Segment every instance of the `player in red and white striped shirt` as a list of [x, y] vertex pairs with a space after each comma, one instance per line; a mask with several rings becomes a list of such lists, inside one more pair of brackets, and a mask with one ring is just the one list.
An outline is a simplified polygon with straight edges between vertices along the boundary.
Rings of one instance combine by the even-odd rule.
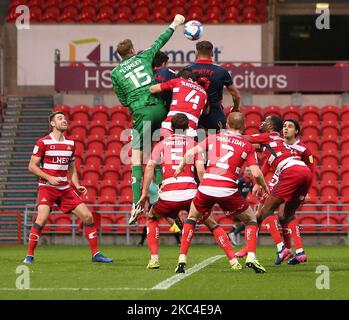
[[[301, 160], [294, 148], [290, 147], [279, 133], [283, 128], [283, 122], [278, 116], [268, 116], [260, 126], [261, 134], [255, 134], [248, 137], [249, 142], [260, 144], [269, 166], [274, 173], [273, 179], [269, 183], [270, 194], [266, 196], [265, 200], [257, 215], [261, 219], [269, 226], [269, 231], [277, 247], [277, 253], [275, 262], [276, 266], [293, 256], [291, 249], [286, 248], [280, 234], [278, 217], [273, 213], [285, 202], [284, 212], [286, 216], [294, 215], [295, 211], [303, 202], [312, 182], [312, 173], [310, 168]], [[297, 236], [296, 256], [288, 261], [288, 264], [295, 264], [306, 261], [307, 259], [302, 247], [299, 231], [296, 220], [294, 220], [294, 236]], [[261, 193], [255, 185], [253, 192], [256, 194]]]
[[[201, 182], [196, 195], [191, 206], [189, 216], [184, 226], [183, 231], [180, 254], [176, 270], [177, 274], [185, 272], [186, 258], [195, 229], [196, 223], [205, 220], [210, 213], [214, 204], [219, 204], [222, 209], [226, 214], [235, 215], [246, 224], [246, 230], [245, 232], [248, 250], [248, 255], [246, 261], [246, 266], [252, 268], [258, 273], [266, 272], [264, 267], [260, 265], [255, 255], [257, 236], [257, 225], [256, 218], [252, 210], [238, 191], [238, 178], [242, 167], [245, 163], [250, 167], [252, 175], [258, 184], [262, 186], [264, 190], [268, 191], [264, 178], [258, 166], [256, 154], [253, 147], [241, 134], [245, 127], [245, 119], [243, 114], [238, 112], [234, 112], [229, 115], [227, 125], [230, 130], [218, 134], [207, 136], [209, 137], [197, 146], [187, 152], [175, 173], [175, 177], [180, 177], [179, 175], [185, 168], [195, 154], [200, 153], [207, 150], [207, 167], [206, 172]], [[231, 258], [230, 263], [233, 270], [238, 270], [242, 268], [234, 254]]]
[[171, 126], [171, 121], [174, 115], [178, 113], [183, 113], [189, 118], [189, 128], [186, 133], [187, 136], [195, 137], [197, 135], [196, 131], [198, 126], [199, 119], [204, 110], [207, 103], [207, 94], [204, 88], [195, 82], [196, 76], [192, 70], [188, 68], [185, 68], [178, 72], [176, 78], [175, 78], [163, 83], [154, 85], [150, 87], [150, 90], [153, 94], [172, 90], [173, 94], [169, 112], [165, 120], [162, 122], [160, 134], [162, 137], [166, 137], [174, 133]]
[[[34, 260], [34, 252], [49, 215], [55, 203], [65, 213], [73, 213], [84, 222], [86, 237], [89, 243], [93, 262], [99, 262], [108, 263], [114, 261], [102, 255], [98, 250], [97, 230], [94, 223], [92, 214], [82, 200], [77, 191], [81, 193], [87, 192], [86, 188], [80, 185], [74, 161], [75, 146], [74, 141], [65, 138], [64, 133], [67, 129], [67, 122], [63, 112], [53, 112], [49, 118], [49, 123], [52, 128], [52, 132], [48, 135], [38, 140], [33, 150], [33, 153], [28, 168], [34, 174], [39, 177], [39, 181], [37, 205], [38, 214], [29, 235], [28, 252], [24, 262], [26, 264], [31, 264]], [[70, 179], [73, 186], [69, 184], [69, 177]]]
[[[186, 152], [197, 144], [194, 139], [183, 134], [188, 128], [189, 120], [185, 114], [178, 113], [171, 119], [171, 124], [173, 129], [176, 133], [159, 142], [154, 148], [151, 159], [148, 163], [144, 176], [144, 181], [140, 205], [143, 207], [147, 199], [149, 186], [153, 178], [156, 165], [161, 163], [163, 170], [164, 179], [158, 201], [152, 207], [147, 216], [148, 238], [148, 245], [151, 255], [147, 268], [154, 269], [159, 268], [158, 244], [159, 236], [158, 219], [162, 217], [167, 217], [176, 218], [179, 212], [183, 210], [189, 212], [191, 203], [197, 191], [197, 183], [195, 179], [195, 168], [200, 181], [205, 171], [203, 159], [201, 155], [197, 155], [195, 159], [177, 178], [173, 178], [174, 173], [180, 161]], [[223, 228], [218, 225], [210, 215], [204, 223], [212, 233], [216, 241], [225, 252], [229, 260], [233, 257], [234, 253], [228, 237]]]

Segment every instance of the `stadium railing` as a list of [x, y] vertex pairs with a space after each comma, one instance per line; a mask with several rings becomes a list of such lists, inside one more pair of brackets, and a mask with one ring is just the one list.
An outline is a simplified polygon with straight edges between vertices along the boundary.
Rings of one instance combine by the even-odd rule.
[[5, 95], [4, 94], [4, 51], [2, 47], [0, 47], [0, 109], [1, 111], [1, 106], [2, 102], [1, 101], [1, 96]]
[[[349, 245], [349, 215], [348, 204], [304, 204], [303, 211], [296, 211], [298, 221], [302, 221], [302, 217], [311, 216], [316, 217], [318, 221], [323, 221], [323, 223], [316, 223], [304, 224], [300, 223], [301, 230], [303, 234], [322, 235], [345, 235], [347, 240], [345, 244]], [[146, 221], [143, 217], [144, 224], [128, 225], [128, 221], [130, 216], [130, 210], [121, 210], [100, 211], [99, 207], [124, 207], [129, 206], [131, 210], [131, 205], [119, 205], [112, 204], [94, 205], [87, 205], [95, 214], [106, 216], [111, 215], [121, 216], [123, 223], [101, 223], [99, 227], [99, 234], [102, 239], [104, 235], [125, 235], [125, 244], [130, 245], [132, 236], [141, 234]], [[70, 235], [72, 245], [76, 244], [77, 237], [81, 237], [83, 234], [82, 224], [75, 215], [71, 215], [71, 223], [56, 224], [52, 223], [47, 231], [44, 230], [44, 235]], [[24, 212], [22, 232], [23, 231], [22, 242], [26, 245], [29, 232], [33, 224], [33, 219], [36, 213], [35, 205], [31, 204], [26, 206]], [[222, 227], [227, 230], [233, 226], [233, 221], [231, 217], [227, 217], [223, 223], [218, 221]], [[169, 230], [169, 224], [159, 223], [161, 233], [172, 234]], [[209, 233], [207, 228], [197, 227], [197, 234], [205, 234]], [[333, 217], [338, 217], [342, 217], [343, 223], [333, 223]], [[56, 231], [57, 227], [65, 227], [71, 231], [60, 232]], [[221, 217], [225, 215], [220, 211], [213, 211], [213, 214]], [[307, 206], [319, 208], [319, 210], [314, 210], [304, 211]], [[58, 211], [52, 211], [52, 215], [63, 215]], [[107, 227], [113, 229], [106, 232], [102, 230]], [[265, 233], [262, 227], [261, 234]], [[227, 223], [228, 218], [231, 222]]]

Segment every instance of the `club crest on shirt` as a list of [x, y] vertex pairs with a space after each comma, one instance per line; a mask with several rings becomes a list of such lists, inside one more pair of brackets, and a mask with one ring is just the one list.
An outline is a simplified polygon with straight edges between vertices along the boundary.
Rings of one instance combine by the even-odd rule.
[[55, 145], [50, 145], [50, 149], [53, 150], [56, 148]]

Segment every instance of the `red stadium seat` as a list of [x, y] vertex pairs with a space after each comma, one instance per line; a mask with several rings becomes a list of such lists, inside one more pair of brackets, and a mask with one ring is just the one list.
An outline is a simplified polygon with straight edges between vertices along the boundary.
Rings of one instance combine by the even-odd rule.
[[136, 3], [136, 7], [141, 6], [145, 6], [150, 7], [153, 1], [149, 0], [137, 0]]
[[186, 13], [186, 11], [185, 6], [173, 6], [170, 10], [169, 17], [173, 17], [177, 14], [185, 15]]
[[233, 24], [239, 23], [239, 9], [238, 9], [234, 7], [228, 7], [224, 12], [224, 14], [222, 18], [222, 20], [224, 23], [228, 23]]
[[313, 121], [319, 121], [320, 119], [320, 110], [318, 107], [314, 106], [306, 106], [302, 108], [303, 120], [304, 121], [312, 120]]
[[135, 15], [134, 13], [135, 22], [136, 22], [143, 19], [143, 20], [147, 21], [149, 17], [150, 13], [149, 11], [149, 7], [144, 5], [140, 5], [142, 6], [137, 6], [135, 9]]
[[56, 232], [61, 233], [71, 233], [72, 231], [72, 220], [71, 215], [62, 215], [59, 214], [55, 215], [54, 223], [58, 226], [56, 226]]
[[302, 215], [299, 219], [299, 224], [301, 228], [301, 231], [308, 232], [315, 232], [317, 231], [317, 227], [316, 224], [319, 224], [319, 221], [317, 216], [313, 215], [305, 215], [307, 216]]
[[90, 164], [101, 165], [101, 164], [103, 160], [103, 154], [100, 150], [92, 149], [88, 149], [85, 155], [85, 163], [86, 165]]
[[[113, 225], [115, 224], [114, 215], [110, 214], [101, 214], [101, 229], [102, 233], [111, 233], [115, 230]], [[106, 206], [102, 206], [104, 207], [100, 207], [100, 211], [115, 211], [111, 209], [114, 207]]]
[[243, 6], [246, 7], [250, 6], [255, 7], [257, 6], [257, 0], [243, 0]]
[[319, 192], [319, 188], [316, 182], [313, 182], [313, 183], [308, 193], [309, 197], [313, 198], [314, 197], [318, 197], [320, 193]]
[[44, 1], [44, 2], [42, 6], [45, 10], [46, 9], [50, 7], [55, 7], [59, 8], [61, 4], [61, 0], [48, 0]]
[[336, 179], [332, 180], [322, 180], [320, 184], [320, 193], [322, 197], [327, 196], [339, 197], [339, 193], [338, 180]]
[[346, 105], [342, 107], [341, 110], [341, 121], [349, 121], [349, 105]]
[[274, 105], [266, 107], [263, 111], [264, 111], [264, 118], [266, 118], [266, 117], [271, 115], [275, 115], [281, 118], [282, 118], [282, 112], [279, 106], [272, 106]]
[[345, 163], [347, 164], [342, 164], [341, 167], [341, 179], [344, 183], [344, 181], [349, 181], [349, 163]]
[[320, 168], [321, 181], [322, 180], [327, 181], [331, 181], [338, 180], [338, 167], [331, 164], [327, 164], [329, 165], [322, 165]]
[[105, 22], [112, 21], [114, 12], [114, 9], [112, 5], [110, 5], [106, 4], [106, 5], [101, 6], [99, 10], [98, 14], [96, 18], [97, 21], [102, 22], [102, 20], [103, 20], [107, 21]]
[[59, 18], [59, 21], [65, 23], [75, 23], [79, 14], [77, 7], [69, 6], [64, 8]]
[[344, 150], [349, 149], [349, 136], [346, 137], [342, 136], [341, 144], [340, 145], [340, 149]]
[[109, 114], [110, 108], [106, 107], [108, 106], [100, 105], [96, 105], [98, 106], [93, 107], [91, 111], [91, 120], [98, 120], [103, 122], [104, 123], [108, 122], [109, 120]]
[[302, 135], [305, 136], [312, 135], [317, 136], [315, 135], [319, 136], [321, 132], [320, 125], [319, 121], [315, 120], [304, 120], [302, 124]]
[[338, 122], [340, 118], [340, 108], [336, 106], [328, 105], [330, 106], [324, 106], [321, 110], [321, 117], [323, 122], [331, 121]]
[[102, 153], [103, 152], [105, 148], [104, 139], [104, 135], [102, 134], [96, 134], [92, 135], [89, 135], [87, 141], [87, 148], [90, 149], [94, 149]]
[[50, 6], [52, 7], [47, 7], [47, 8], [43, 14], [41, 20], [42, 22], [49, 23], [53, 23], [58, 22], [60, 13], [60, 9], [59, 8], [55, 6]]
[[107, 140], [106, 147], [107, 150], [112, 150], [112, 149], [116, 150], [120, 153], [123, 146], [123, 143], [120, 142], [119, 137], [115, 136], [109, 136]]
[[110, 180], [104, 180], [101, 182], [100, 191], [100, 195], [108, 195], [114, 197], [115, 199], [118, 193], [117, 184], [117, 182], [116, 181]]
[[326, 140], [322, 141], [321, 148], [323, 150], [330, 150], [328, 149], [336, 150], [338, 153], [339, 148], [339, 144], [337, 140], [329, 139], [330, 140]]
[[[86, 194], [82, 196], [83, 201], [87, 204], [95, 204], [98, 192], [95, 187], [91, 187], [84, 185], [84, 181], [80, 181], [81, 185], [85, 186], [87, 190], [87, 192]], [[92, 180], [87, 180], [90, 181]]]
[[94, 180], [98, 181], [100, 178], [100, 166], [99, 164], [91, 163], [84, 167], [83, 174], [84, 180]]
[[119, 106], [115, 106], [111, 108], [111, 122], [113, 123], [117, 120], [121, 121], [123, 123], [127, 123], [128, 121], [129, 116], [129, 112], [127, 108], [125, 107]]
[[217, 9], [213, 10], [209, 10], [204, 17], [203, 20], [204, 21], [207, 23], [216, 24], [220, 23], [221, 19], [221, 15], [220, 8], [216, 7], [212, 7]]
[[123, 186], [121, 187], [121, 191], [120, 195], [123, 196], [132, 196], [133, 192], [132, 194], [132, 186], [130, 185], [125, 185], [127, 186]]
[[322, 153], [321, 160], [321, 165], [326, 165], [330, 164], [336, 166], [340, 165], [339, 164], [338, 152], [337, 150], [333, 150], [329, 149], [331, 150], [324, 150], [320, 153]]
[[338, 219], [338, 215], [331, 214], [329, 215], [321, 215], [320, 217], [321, 231], [324, 232], [338, 232], [340, 229], [341, 228], [337, 225], [341, 223], [340, 222]]
[[166, 6], [167, 6], [169, 1], [167, 0], [153, 0], [152, 3], [153, 3], [153, 7]]
[[[323, 133], [324, 136], [331, 135], [333, 131], [334, 133], [332, 134], [337, 136], [339, 132], [339, 125], [338, 121], [333, 120], [329, 120], [325, 122], [324, 120], [322, 123], [322, 131], [327, 130], [326, 133]], [[331, 130], [327, 128], [331, 128], [336, 130], [331, 131]]]
[[186, 18], [189, 20], [194, 20], [203, 21], [203, 15], [204, 15], [203, 11], [203, 7], [197, 6], [191, 6], [188, 10]]
[[[92, 196], [91, 195], [89, 192], [90, 190], [94, 190], [93, 193], [94, 194], [96, 195], [98, 192], [99, 186], [98, 184], [99, 182], [95, 180], [82, 180], [81, 183], [81, 185], [85, 186], [88, 190], [88, 195]], [[93, 200], [93, 198], [89, 199], [92, 200]]]
[[88, 106], [84, 105], [78, 105], [74, 107], [73, 107], [71, 111], [72, 120], [77, 120], [88, 121], [89, 119], [89, 115], [90, 109]]
[[154, 5], [152, 18], [153, 20], [158, 19], [166, 19], [167, 15], [168, 15], [168, 11], [166, 6], [161, 5], [155, 6], [155, 3]]
[[312, 152], [317, 151], [320, 149], [321, 142], [320, 141], [318, 135], [308, 135], [303, 137], [302, 136], [302, 141]]
[[344, 165], [348, 164], [349, 162], [349, 151], [347, 148], [346, 150], [342, 149], [341, 154], [341, 164]]
[[95, 136], [99, 136], [102, 139], [106, 136], [108, 131], [106, 127], [107, 127], [107, 123], [105, 121], [99, 120], [94, 120], [90, 123], [89, 128], [89, 135]]
[[118, 150], [107, 150], [105, 154], [105, 165], [113, 164], [114, 163], [118, 161], [119, 161], [120, 164], [120, 154], [116, 151]]
[[246, 110], [245, 116], [248, 117], [252, 114], [257, 114], [259, 116], [258, 120], [261, 121], [262, 121], [263, 117], [263, 110], [260, 106], [254, 105], [249, 105], [245, 106]]
[[224, 4], [225, 8], [234, 7], [239, 9], [240, 7], [240, 0], [228, 0], [224, 1]]
[[286, 106], [283, 110], [283, 119], [295, 119], [299, 121], [301, 120], [301, 108], [297, 106], [292, 106]]
[[336, 195], [326, 194], [322, 196], [321, 196], [320, 200], [323, 205], [326, 205], [321, 207], [323, 212], [337, 213], [338, 209], [338, 196]]
[[114, 22], [120, 24], [127, 24], [131, 22], [132, 20], [132, 16], [130, 16], [123, 12], [116, 12], [112, 18], [112, 22]]
[[102, 173], [102, 179], [105, 180], [110, 180], [115, 182], [115, 183], [119, 181], [120, 179], [120, 161], [119, 161], [114, 164], [109, 164], [104, 166]]
[[63, 9], [64, 8], [70, 6], [76, 7], [78, 8], [80, 4], [80, 0], [65, 0], [61, 1], [61, 5]]
[[121, 141], [121, 137], [125, 129], [125, 128], [120, 126], [117, 124], [111, 124], [109, 128], [108, 135], [111, 136], [117, 137], [117, 140]]

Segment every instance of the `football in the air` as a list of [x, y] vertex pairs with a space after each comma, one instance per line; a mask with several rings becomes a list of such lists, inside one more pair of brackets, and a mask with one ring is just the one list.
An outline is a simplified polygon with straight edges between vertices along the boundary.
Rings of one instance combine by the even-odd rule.
[[195, 20], [191, 20], [186, 23], [184, 27], [184, 36], [190, 40], [197, 40], [202, 36], [203, 30], [203, 26], [201, 22]]

